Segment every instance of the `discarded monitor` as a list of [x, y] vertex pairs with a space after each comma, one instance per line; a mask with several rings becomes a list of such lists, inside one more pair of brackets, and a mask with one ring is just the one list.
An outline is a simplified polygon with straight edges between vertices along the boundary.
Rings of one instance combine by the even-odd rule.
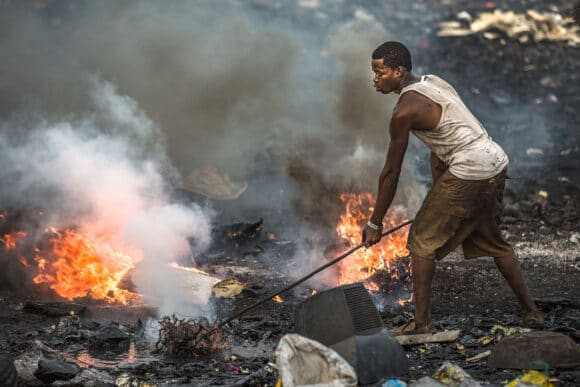
[[299, 334], [317, 341], [335, 350], [355, 368], [361, 385], [376, 383], [385, 377], [397, 377], [406, 375], [409, 367], [405, 352], [401, 346], [396, 340], [384, 327], [379, 314], [370, 296], [362, 283], [349, 284], [321, 292], [309, 298], [297, 307], [295, 314], [295, 331]]

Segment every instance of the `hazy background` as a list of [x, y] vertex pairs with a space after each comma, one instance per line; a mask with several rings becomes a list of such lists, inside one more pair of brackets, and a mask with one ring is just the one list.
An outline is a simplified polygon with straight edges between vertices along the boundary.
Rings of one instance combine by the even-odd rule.
[[[369, 58], [374, 48], [386, 40], [398, 40], [408, 45], [415, 56], [415, 69], [418, 74], [430, 72], [433, 65], [445, 70], [444, 61], [421, 53], [424, 48], [436, 53], [438, 41], [433, 28], [437, 15], [422, 2], [405, 7], [379, 1], [349, 2], [345, 0], [255, 1], [20, 1], [0, 0], [0, 203], [2, 208], [50, 208], [50, 222], [62, 225], [80, 220], [96, 229], [115, 226], [121, 243], [138, 244], [145, 252], [143, 268], [135, 277], [140, 290], [169, 301], [173, 297], [164, 276], [156, 283], [150, 275], [159, 264], [189, 255], [187, 240], [194, 241], [194, 255], [209, 245], [211, 223], [266, 218], [266, 225], [300, 238], [317, 239], [317, 233], [332, 233], [342, 206], [337, 196], [344, 191], [376, 191], [376, 182], [388, 148], [387, 124], [397, 96], [385, 96], [374, 92]], [[216, 204], [198, 199], [185, 205], [174, 198], [173, 189], [195, 168], [214, 165], [238, 180], [249, 182], [248, 190], [235, 202]], [[407, 154], [396, 202], [406, 206], [410, 218], [418, 208], [430, 178], [425, 168], [427, 151], [413, 139]], [[499, 110], [475, 105], [475, 111], [490, 111], [496, 121], [508, 116], [524, 122], [534, 107], [512, 98], [518, 91], [497, 94]], [[531, 131], [506, 144], [509, 151], [547, 142], [544, 120], [535, 120]], [[443, 74], [447, 78], [469, 80], [469, 73]], [[436, 10], [445, 13], [445, 4]]]

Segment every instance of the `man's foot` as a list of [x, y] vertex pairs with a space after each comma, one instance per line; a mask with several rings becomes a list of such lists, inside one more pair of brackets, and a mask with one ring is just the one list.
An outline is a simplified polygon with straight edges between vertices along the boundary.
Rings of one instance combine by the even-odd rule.
[[434, 332], [431, 324], [424, 326], [417, 326], [415, 320], [412, 320], [400, 326], [395, 328], [390, 331], [394, 336], [419, 334], [432, 333]]
[[538, 310], [530, 310], [522, 313], [522, 325], [527, 328], [531, 328], [536, 329], [543, 328], [544, 324], [545, 316], [543, 313]]

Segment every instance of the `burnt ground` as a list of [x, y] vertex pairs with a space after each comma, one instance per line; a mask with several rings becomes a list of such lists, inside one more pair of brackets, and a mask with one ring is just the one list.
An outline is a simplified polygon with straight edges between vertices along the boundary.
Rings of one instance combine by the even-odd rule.
[[[451, 19], [463, 9], [474, 14], [487, 9], [484, 1], [474, 5], [460, 0], [444, 2], [435, 8], [434, 1], [401, 2], [390, 4], [388, 10], [378, 1], [371, 10], [394, 24], [413, 28], [416, 33], [408, 38], [423, 72], [439, 74], [453, 83], [495, 138], [505, 145], [511, 158], [510, 174], [513, 178], [507, 185], [503, 230], [516, 249], [532, 293], [547, 316], [546, 330], [562, 331], [578, 342], [580, 338], [580, 288], [577, 284], [580, 272], [580, 148], [577, 124], [580, 89], [579, 79], [580, 51], [563, 43], [548, 42], [523, 44], [509, 39], [488, 40], [479, 35], [456, 38], [439, 38], [435, 36], [437, 22]], [[272, 353], [280, 337], [293, 329], [292, 316], [295, 306], [311, 294], [311, 286], [305, 285], [285, 295], [283, 304], [268, 302], [231, 324], [235, 347], [223, 356], [212, 359], [165, 359], [140, 349], [140, 320], [145, 321], [152, 311], [141, 308], [108, 307], [91, 303], [73, 330], [85, 332], [76, 336], [56, 329], [63, 317], [27, 311], [26, 303], [39, 300], [35, 295], [19, 296], [7, 291], [0, 298], [0, 351], [17, 358], [36, 347], [35, 341], [40, 341], [83, 366], [92, 362], [120, 383], [145, 381], [168, 385], [274, 385], [276, 377]], [[416, 346], [408, 349], [411, 362], [409, 380], [432, 374], [445, 360], [451, 360], [482, 381], [500, 385], [522, 373], [518, 370], [494, 370], [484, 361], [468, 363], [466, 359], [493, 346], [495, 341], [484, 346], [476, 339], [491, 335], [492, 326], [519, 327], [518, 304], [490, 259], [464, 260], [455, 252], [437, 266], [434, 282], [433, 310], [436, 328], [461, 329], [462, 335], [457, 343]], [[288, 245], [267, 240], [265, 232], [275, 231], [285, 214], [260, 213], [265, 219], [264, 228], [257, 238], [224, 254], [208, 255], [198, 260], [202, 268], [223, 278], [232, 277], [248, 282], [250, 290], [232, 301], [214, 300], [215, 311], [222, 318], [257, 300], [292, 280], [279, 268], [294, 254], [297, 240], [288, 239]], [[88, 345], [90, 333], [109, 326], [111, 320], [120, 323], [119, 329], [139, 348], [129, 357], [127, 347], [115, 349], [95, 348], [84, 357], [78, 357], [78, 350]], [[520, 11], [528, 8], [565, 12], [572, 8], [572, 1], [553, 2], [504, 0], [495, 2], [498, 7]], [[580, 370], [552, 370], [560, 385], [580, 385]], [[382, 312], [383, 320], [388, 327], [407, 321], [408, 307]], [[303, 271], [298, 267], [292, 269], [298, 277]], [[527, 153], [531, 147], [542, 150]], [[424, 162], [423, 175], [428, 176]]]

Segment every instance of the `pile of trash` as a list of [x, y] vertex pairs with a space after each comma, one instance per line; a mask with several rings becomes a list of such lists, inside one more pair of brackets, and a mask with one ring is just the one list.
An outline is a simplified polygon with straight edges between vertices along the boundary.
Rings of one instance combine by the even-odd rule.
[[531, 40], [538, 42], [546, 40], [555, 41], [566, 41], [570, 46], [575, 46], [580, 43], [580, 28], [575, 22], [573, 18], [568, 18], [556, 13], [543, 13], [533, 10], [528, 10], [525, 14], [496, 9], [492, 12], [483, 12], [475, 18], [466, 11], [460, 12], [457, 16], [457, 20], [439, 23], [440, 30], [437, 36], [463, 36], [480, 33], [487, 39], [494, 39], [505, 36], [517, 40], [521, 43], [525, 43]]
[[181, 319], [174, 315], [162, 317], [159, 321], [159, 337], [155, 347], [157, 351], [168, 355], [192, 357], [213, 355], [227, 349], [231, 348], [233, 341], [232, 336], [219, 329], [212, 330], [213, 327], [206, 318], [194, 319]]
[[[288, 334], [281, 339], [276, 350], [276, 366], [279, 376], [276, 387], [291, 386], [309, 387], [324, 386], [343, 386], [358, 387], [356, 370], [340, 354], [316, 341], [296, 334]], [[431, 375], [407, 382], [396, 377], [387, 378], [374, 386], [389, 387], [444, 387], [480, 387], [488, 383], [477, 380], [458, 365], [450, 361], [446, 361]], [[555, 382], [560, 381], [550, 374], [549, 365], [542, 361], [529, 362], [522, 373], [511, 381], [507, 381], [503, 386], [510, 387], [553, 387]]]

